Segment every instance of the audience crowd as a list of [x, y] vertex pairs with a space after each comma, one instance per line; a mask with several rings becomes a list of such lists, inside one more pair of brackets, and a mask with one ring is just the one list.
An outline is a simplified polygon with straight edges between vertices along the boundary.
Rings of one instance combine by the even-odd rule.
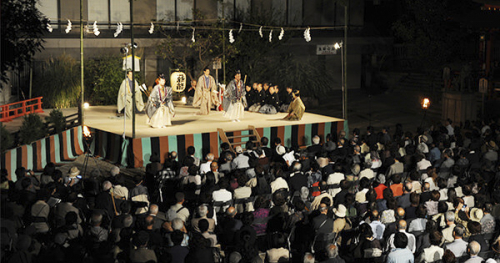
[[244, 147], [238, 146], [233, 151], [226, 142], [222, 144], [220, 154], [205, 153], [204, 160], [197, 159], [194, 146], [187, 147], [187, 155], [178, 161], [177, 152], [171, 152], [163, 161], [154, 153], [143, 176], [132, 177], [123, 175], [117, 166], [104, 175], [96, 170], [82, 178], [77, 166], [63, 172], [50, 162], [39, 175], [20, 167], [16, 170], [16, 182], [9, 181], [10, 176], [4, 168], [1, 175], [1, 262], [251, 262], [500, 262], [499, 222], [500, 218], [500, 165], [497, 145], [500, 141], [500, 122], [479, 122], [453, 126], [450, 120], [443, 124], [413, 133], [404, 131], [400, 124], [392, 132], [386, 127], [377, 132], [370, 126], [362, 133], [358, 128], [348, 135], [344, 132], [313, 137], [311, 146], [286, 148], [279, 137], [271, 142], [264, 136], [258, 144], [249, 140]]

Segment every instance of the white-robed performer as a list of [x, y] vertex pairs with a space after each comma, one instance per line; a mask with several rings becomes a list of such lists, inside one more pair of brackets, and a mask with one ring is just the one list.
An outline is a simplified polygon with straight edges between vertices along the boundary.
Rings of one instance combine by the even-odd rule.
[[[125, 108], [125, 114], [127, 118], [132, 118], [132, 91], [131, 91], [133, 71], [129, 70], [127, 73], [127, 78], [124, 79], [121, 84], [117, 100], [117, 107], [119, 113]], [[142, 98], [142, 94], [137, 81], [135, 81], [135, 95], [136, 105], [137, 111], [142, 112], [144, 108], [144, 103]]]
[[204, 73], [198, 80], [195, 93], [194, 95], [193, 104], [194, 107], [200, 107], [200, 111], [196, 114], [201, 115], [209, 115], [212, 105], [219, 106], [220, 102], [218, 98], [218, 93], [214, 78], [210, 74], [210, 69], [205, 67]]
[[226, 91], [228, 92], [228, 99], [230, 103], [226, 112], [224, 116], [230, 119], [234, 122], [239, 122], [240, 118], [244, 118], [244, 109], [247, 103], [245, 95], [246, 93], [244, 83], [241, 79], [241, 74], [239, 70], [235, 73], [235, 78], [229, 83]]
[[156, 128], [163, 128], [171, 125], [171, 120], [175, 113], [174, 106], [172, 100], [172, 88], [165, 85], [166, 81], [162, 73], [158, 79], [158, 83], [153, 89], [149, 97], [146, 107], [146, 113], [148, 117], [148, 123], [151, 127]]

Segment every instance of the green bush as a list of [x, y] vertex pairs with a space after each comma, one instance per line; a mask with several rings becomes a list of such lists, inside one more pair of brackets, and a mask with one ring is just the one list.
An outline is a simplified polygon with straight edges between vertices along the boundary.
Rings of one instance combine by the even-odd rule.
[[39, 139], [44, 138], [47, 134], [46, 128], [40, 116], [36, 114], [31, 114], [24, 116], [24, 120], [20, 129], [19, 134], [20, 140], [22, 144], [29, 144]]
[[[125, 71], [123, 71], [122, 66], [123, 58], [120, 56], [106, 56], [96, 59], [90, 59], [85, 62], [85, 99], [92, 105], [112, 105], [117, 103], [117, 97], [121, 83], [125, 78]], [[142, 85], [142, 76], [136, 73], [135, 78], [138, 83]]]
[[66, 124], [64, 116], [61, 110], [57, 109], [54, 109], [47, 118], [46, 116], [45, 119], [45, 120], [47, 124], [53, 124], [55, 134], [60, 133], [66, 129]]
[[9, 131], [7, 131], [6, 127], [2, 124], [0, 122], [0, 152], [4, 153], [3, 152], [9, 149], [13, 146], [14, 142], [12, 136]]
[[45, 63], [40, 72], [37, 72], [34, 82], [35, 83], [33, 91], [34, 97], [43, 96], [43, 102], [44, 108], [63, 108], [74, 107], [78, 105], [81, 90], [80, 87], [80, 70], [79, 63], [73, 58], [68, 55], [64, 54], [55, 59], [51, 59]]

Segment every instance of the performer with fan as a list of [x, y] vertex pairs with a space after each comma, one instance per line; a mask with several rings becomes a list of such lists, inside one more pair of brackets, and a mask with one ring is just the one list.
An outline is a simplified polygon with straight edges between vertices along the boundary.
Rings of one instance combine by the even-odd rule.
[[117, 101], [117, 108], [120, 113], [125, 107], [125, 114], [127, 118], [132, 118], [132, 93], [131, 88], [134, 86], [136, 104], [136, 108], [138, 112], [142, 112], [144, 108], [144, 104], [141, 91], [137, 81], [135, 81], [135, 86], [132, 82], [133, 71], [128, 69], [127, 74], [127, 78], [123, 80], [120, 87], [118, 96]]
[[235, 74], [235, 78], [229, 83], [227, 89], [228, 95], [228, 99], [230, 103], [226, 112], [224, 116], [230, 119], [234, 122], [239, 122], [241, 117], [242, 119], [244, 115], [244, 109], [247, 103], [245, 95], [246, 93], [244, 83], [241, 79], [241, 73], [238, 69]]
[[149, 97], [146, 107], [146, 113], [148, 117], [148, 123], [151, 127], [156, 128], [163, 128], [171, 125], [171, 120], [175, 113], [175, 112], [172, 100], [172, 88], [165, 85], [166, 81], [163, 73], [157, 80], [158, 84], [153, 89]]

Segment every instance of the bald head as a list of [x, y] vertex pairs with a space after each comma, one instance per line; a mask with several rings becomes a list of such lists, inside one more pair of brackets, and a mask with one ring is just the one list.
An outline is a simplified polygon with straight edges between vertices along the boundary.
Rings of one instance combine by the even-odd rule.
[[479, 253], [481, 249], [481, 248], [480, 244], [476, 241], [473, 241], [469, 243], [468, 248], [469, 252], [471, 256], [477, 256]]
[[401, 207], [398, 207], [396, 211], [396, 216], [399, 218], [404, 218], [405, 214], [405, 210]]
[[399, 220], [398, 223], [398, 229], [401, 230], [406, 230], [407, 224], [408, 223], [404, 220]]
[[154, 204], [153, 203], [150, 207], [150, 214], [153, 215], [157, 215], [159, 210], [159, 209], [158, 205]]
[[234, 217], [236, 214], [236, 210], [235, 208], [231, 206], [232, 207], [230, 207], [226, 210], [226, 214], [231, 217]]
[[372, 221], [376, 221], [379, 220], [379, 212], [377, 210], [373, 210], [370, 216], [370, 220]]
[[405, 193], [409, 193], [412, 192], [412, 188], [413, 188], [412, 182], [406, 182], [405, 185], [404, 189]]
[[430, 183], [426, 182], [424, 184], [424, 190], [426, 191], [430, 190]]

